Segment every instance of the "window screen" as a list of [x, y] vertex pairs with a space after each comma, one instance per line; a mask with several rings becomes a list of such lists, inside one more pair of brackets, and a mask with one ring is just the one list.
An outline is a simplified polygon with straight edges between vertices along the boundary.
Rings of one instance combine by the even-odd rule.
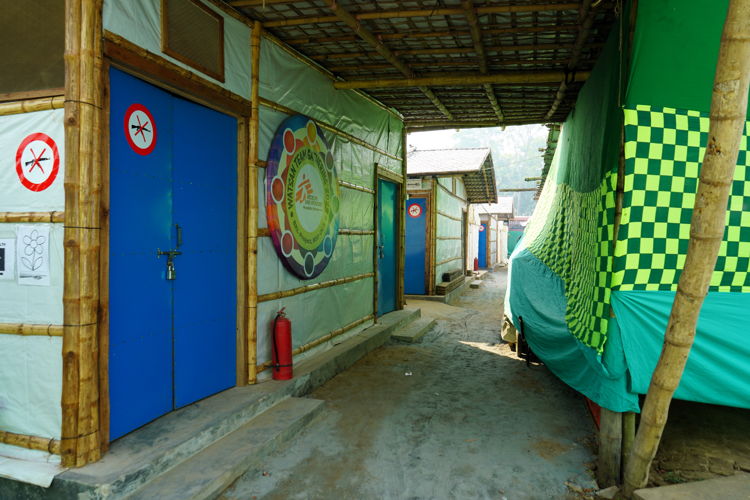
[[32, 1], [0, 0], [0, 51], [3, 60], [0, 72], [0, 94], [15, 92], [25, 92], [64, 87], [64, 0], [36, 0]]
[[168, 55], [175, 58], [220, 81], [224, 82], [224, 47], [223, 18], [218, 14], [197, 0], [162, 0], [162, 50]]

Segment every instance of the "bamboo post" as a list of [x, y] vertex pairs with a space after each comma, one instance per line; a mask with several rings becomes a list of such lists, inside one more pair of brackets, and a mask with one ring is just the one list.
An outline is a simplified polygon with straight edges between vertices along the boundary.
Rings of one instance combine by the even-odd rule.
[[628, 459], [631, 453], [636, 430], [636, 414], [633, 412], [625, 412], [622, 416], [622, 451], [621, 468], [623, 475], [627, 464]]
[[431, 179], [431, 197], [433, 209], [430, 214], [430, 229], [429, 240], [430, 266], [430, 271], [428, 291], [430, 295], [436, 295], [436, 285], [437, 279], [436, 275], [438, 266], [437, 259], [437, 227], [438, 211], [437, 186], [438, 182], [436, 176]]
[[248, 283], [249, 277], [248, 265], [249, 253], [248, 249], [249, 243], [249, 208], [248, 201], [249, 183], [248, 179], [250, 169], [249, 118], [245, 116], [240, 116], [237, 122], [237, 148], [238, 152], [237, 177], [237, 213], [236, 270], [237, 278], [236, 287], [237, 299], [236, 303], [237, 335], [236, 340], [237, 358], [236, 386], [242, 386], [247, 385], [249, 376], [248, 349], [248, 320], [249, 302], [248, 293], [249, 287]]
[[690, 237], [684, 268], [679, 280], [672, 309], [667, 326], [662, 352], [654, 372], [644, 405], [638, 430], [626, 468], [623, 493], [626, 498], [632, 497], [633, 492], [647, 483], [649, 467], [656, 453], [667, 418], [672, 396], [680, 381], [695, 335], [695, 329], [700, 309], [708, 289], [724, 233], [727, 202], [735, 170], [740, 142], [746, 118], [750, 77], [750, 0], [730, 0], [721, 40], [712, 97], [708, 140], [691, 222]]
[[81, 466], [100, 458], [98, 342], [99, 238], [101, 174], [101, 118], [102, 98], [100, 73], [102, 69], [101, 24], [102, 0], [66, 0], [65, 53], [66, 74], [65, 79], [65, 206], [66, 224], [64, 238], [64, 275], [63, 312], [64, 318], [63, 351], [62, 427], [61, 450], [63, 466]]
[[259, 76], [260, 50], [262, 27], [260, 21], [254, 21], [251, 38], [252, 59], [251, 64], [252, 73], [251, 92], [251, 113], [249, 125], [250, 143], [249, 159], [247, 228], [248, 232], [247, 259], [248, 272], [247, 317], [247, 327], [248, 335], [247, 350], [248, 384], [255, 384], [257, 380], [257, 254], [258, 228], [258, 175], [259, 105]]
[[602, 407], [600, 415], [599, 446], [597, 473], [597, 482], [600, 488], [604, 488], [618, 484], [620, 483], [622, 430], [622, 413], [618, 413]]
[[405, 302], [404, 295], [405, 285], [404, 281], [405, 273], [405, 207], [407, 196], [407, 189], [406, 185], [407, 179], [407, 138], [405, 127], [402, 131], [402, 153], [401, 170], [402, 182], [400, 185], [400, 203], [398, 211], [399, 237], [398, 264], [397, 281], [398, 285], [397, 296], [397, 309], [403, 309]]

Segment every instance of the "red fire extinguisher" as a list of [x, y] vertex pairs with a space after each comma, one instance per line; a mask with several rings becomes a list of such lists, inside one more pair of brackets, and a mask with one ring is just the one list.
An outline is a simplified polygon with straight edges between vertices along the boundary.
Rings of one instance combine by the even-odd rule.
[[478, 257], [475, 257], [474, 260], [474, 271], [478, 271], [479, 268]]
[[292, 342], [291, 329], [291, 322], [286, 316], [283, 307], [275, 316], [272, 335], [273, 339], [272, 360], [272, 377], [276, 380], [290, 380], [293, 376]]

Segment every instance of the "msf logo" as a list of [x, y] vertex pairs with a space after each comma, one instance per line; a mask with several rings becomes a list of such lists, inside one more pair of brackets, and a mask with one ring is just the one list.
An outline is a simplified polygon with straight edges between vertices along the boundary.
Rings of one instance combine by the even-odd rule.
[[302, 177], [302, 182], [298, 185], [296, 193], [295, 199], [297, 203], [303, 203], [307, 200], [308, 196], [312, 195], [313, 191], [312, 183], [310, 181], [304, 174]]

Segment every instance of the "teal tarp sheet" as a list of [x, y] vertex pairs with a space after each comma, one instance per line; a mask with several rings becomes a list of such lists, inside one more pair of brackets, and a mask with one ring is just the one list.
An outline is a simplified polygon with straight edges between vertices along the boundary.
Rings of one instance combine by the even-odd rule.
[[[685, 373], [674, 396], [679, 399], [732, 406], [750, 408], [750, 327], [747, 323], [747, 313], [750, 309], [750, 293], [709, 292], [703, 305], [698, 323], [695, 341], [688, 358]], [[632, 380], [631, 391], [643, 394], [647, 392], [651, 376], [660, 355], [667, 323], [675, 293], [670, 291], [613, 291], [612, 301], [626, 354], [626, 361]]]
[[508, 290], [513, 290], [506, 298], [506, 314], [511, 316], [515, 325], [519, 325], [517, 311], [523, 317], [524, 332], [533, 351], [557, 377], [598, 404], [617, 412], [639, 411], [637, 395], [629, 392], [623, 346], [616, 323], [610, 322], [609, 336], [602, 355], [582, 343], [571, 334], [565, 321], [566, 303], [564, 284], [560, 278], [525, 248], [523, 238], [514, 251], [510, 266]]

